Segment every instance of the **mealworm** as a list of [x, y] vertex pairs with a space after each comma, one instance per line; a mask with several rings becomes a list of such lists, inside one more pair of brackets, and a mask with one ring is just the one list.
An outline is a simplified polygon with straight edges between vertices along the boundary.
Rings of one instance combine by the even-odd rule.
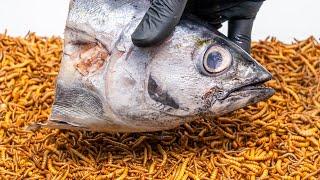
[[41, 167], [41, 169], [44, 169], [47, 164], [48, 156], [48, 155], [50, 151], [48, 150], [47, 149], [44, 153], [42, 162]]
[[124, 170], [122, 175], [115, 179], [118, 180], [122, 180], [126, 178], [128, 174], [128, 169], [127, 166]]
[[91, 164], [91, 160], [86, 157], [82, 154], [76, 150], [72, 148], [69, 148], [70, 151], [81, 159], [90, 164]]
[[251, 164], [244, 163], [240, 165], [243, 166], [247, 168], [255, 173], [258, 173], [260, 169], [260, 166], [252, 164]]
[[188, 157], [187, 159], [185, 159], [181, 165], [181, 168], [177, 175], [176, 179], [181, 179], [185, 172], [186, 167], [190, 160]]
[[56, 174], [59, 172], [53, 167], [52, 163], [52, 159], [49, 158], [47, 164], [49, 170], [52, 174]]
[[278, 173], [283, 176], [284, 174], [285, 176], [285, 172], [282, 170], [281, 165], [282, 161], [280, 158], [276, 163], [275, 167]]
[[262, 161], [272, 158], [273, 154], [270, 150], [266, 156], [250, 156], [246, 154], [244, 154], [244, 157], [249, 160], [254, 161]]
[[225, 136], [231, 139], [235, 139], [237, 137], [235, 135], [225, 132], [222, 128], [218, 127], [218, 131], [219, 129], [221, 133]]
[[300, 98], [294, 91], [287, 87], [283, 87], [284, 90], [291, 95], [292, 95], [297, 102], [300, 103]]
[[263, 108], [262, 109], [262, 110], [255, 114], [250, 117], [249, 120], [254, 120], [259, 118], [264, 114], [267, 112], [268, 108], [268, 104], [264, 104]]
[[312, 136], [314, 135], [317, 130], [317, 128], [313, 128], [306, 130], [302, 130], [295, 124], [294, 123], [293, 127], [298, 134], [305, 137]]
[[232, 165], [229, 166], [229, 167], [236, 170], [238, 172], [244, 174], [246, 174], [249, 173], [243, 170], [238, 166]]
[[236, 161], [231, 159], [219, 158], [220, 161], [225, 164], [232, 164], [238, 167], [242, 166], [241, 165], [240, 163]]
[[161, 167], [165, 165], [167, 160], [167, 153], [165, 152], [160, 144], [157, 144], [157, 147], [159, 151], [163, 157], [163, 159], [160, 165], [158, 166], [162, 166]]
[[133, 143], [132, 148], [134, 149], [144, 142], [147, 138], [146, 136], [141, 136]]
[[188, 171], [187, 173], [190, 178], [194, 180], [200, 180], [200, 178], [196, 175], [191, 172]]
[[218, 173], [218, 169], [216, 168], [211, 172], [210, 179], [211, 180], [216, 180], [217, 178]]

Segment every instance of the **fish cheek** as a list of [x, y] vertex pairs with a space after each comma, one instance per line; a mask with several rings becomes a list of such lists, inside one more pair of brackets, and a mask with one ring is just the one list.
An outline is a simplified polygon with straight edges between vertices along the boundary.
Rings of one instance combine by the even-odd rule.
[[179, 105], [166, 91], [162, 89], [162, 87], [158, 85], [156, 81], [151, 77], [153, 76], [149, 76], [148, 83], [148, 93], [152, 100], [153, 99], [155, 101], [167, 106], [169, 106], [175, 109], [179, 109]]

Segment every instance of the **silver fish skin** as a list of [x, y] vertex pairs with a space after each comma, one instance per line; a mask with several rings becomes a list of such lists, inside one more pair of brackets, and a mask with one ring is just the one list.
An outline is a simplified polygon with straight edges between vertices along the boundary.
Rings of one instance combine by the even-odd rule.
[[61, 68], [57, 79], [56, 94], [51, 115], [46, 123], [40, 125], [44, 127], [66, 129], [77, 129], [102, 132], [147, 132], [171, 129], [202, 116], [216, 117], [269, 98], [274, 94], [274, 90], [260, 85], [272, 78], [270, 73], [247, 53], [220, 33], [211, 29], [206, 25], [188, 17], [183, 18], [171, 36], [164, 42], [154, 47], [140, 48], [133, 45], [131, 35], [150, 6], [150, 2], [146, 0], [75, 0], [71, 2], [65, 30], [65, 40], [64, 51]]

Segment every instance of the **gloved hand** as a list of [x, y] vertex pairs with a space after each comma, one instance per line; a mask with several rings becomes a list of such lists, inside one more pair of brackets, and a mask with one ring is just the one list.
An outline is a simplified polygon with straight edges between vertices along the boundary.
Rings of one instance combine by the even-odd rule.
[[179, 22], [183, 14], [191, 14], [207, 22], [214, 27], [218, 29], [223, 25], [220, 24], [228, 20], [228, 38], [237, 44], [250, 54], [251, 37], [251, 33], [254, 20], [264, 0], [153, 0], [152, 4], [140, 23], [132, 35], [132, 40], [135, 45], [141, 47], [145, 47], [155, 45], [162, 42], [166, 38], [173, 32], [175, 27]]

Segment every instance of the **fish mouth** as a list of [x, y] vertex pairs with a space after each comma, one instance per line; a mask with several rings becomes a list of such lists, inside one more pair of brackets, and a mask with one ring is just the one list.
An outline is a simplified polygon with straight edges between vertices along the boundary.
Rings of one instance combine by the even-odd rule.
[[[271, 80], [271, 76], [268, 77], [259, 81], [256, 81], [252, 83], [243, 85], [239, 87], [234, 89], [230, 92], [228, 96], [242, 92], [251, 91], [264, 91], [268, 92], [271, 91], [275, 91], [272, 88], [266, 87], [264, 83], [270, 80]], [[272, 96], [274, 94], [273, 92]]]
[[266, 87], [261, 83], [257, 84], [243, 86], [237, 89], [232, 92], [225, 98], [211, 105], [211, 112], [212, 112], [216, 115], [223, 115], [231, 112], [259, 102], [267, 99], [271, 97], [275, 92], [275, 90], [271, 88], [267, 87]]
[[275, 90], [273, 88], [267, 87], [264, 84], [265, 80], [264, 82], [260, 82], [252, 84], [242, 86], [236, 89], [235, 89], [227, 96], [225, 100], [228, 99], [233, 99], [236, 97], [244, 97], [249, 99], [248, 103], [246, 104], [253, 104], [258, 102], [269, 98], [273, 95], [275, 94]]

